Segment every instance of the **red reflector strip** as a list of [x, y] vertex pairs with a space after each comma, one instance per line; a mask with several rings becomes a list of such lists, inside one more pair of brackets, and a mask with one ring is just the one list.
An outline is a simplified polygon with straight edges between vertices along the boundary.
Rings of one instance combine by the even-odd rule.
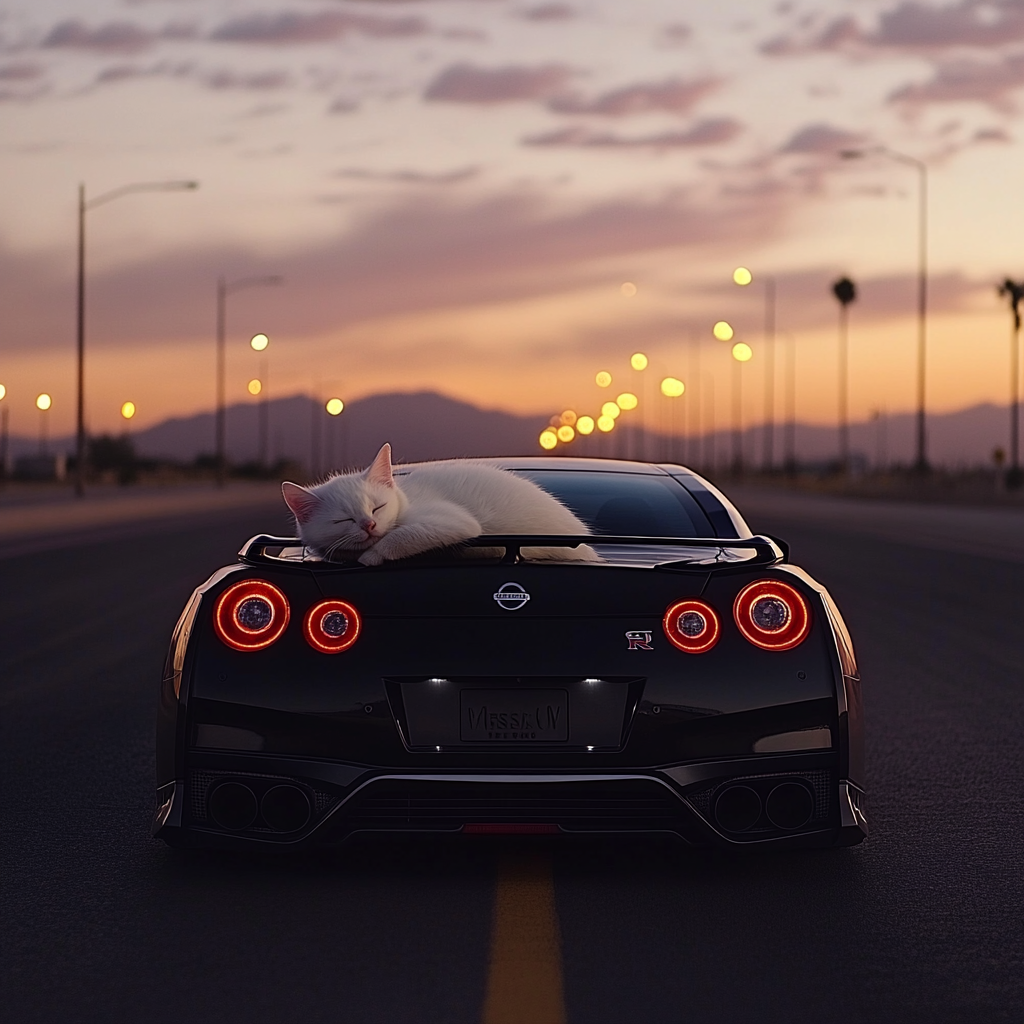
[[462, 830], [464, 834], [516, 835], [531, 834], [559, 834], [561, 830], [558, 825], [542, 823], [473, 823], [464, 825]]

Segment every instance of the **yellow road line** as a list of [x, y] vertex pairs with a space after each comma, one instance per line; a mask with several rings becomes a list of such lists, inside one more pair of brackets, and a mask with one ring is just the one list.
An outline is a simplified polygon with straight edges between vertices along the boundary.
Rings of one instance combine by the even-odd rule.
[[565, 1018], [559, 927], [555, 905], [551, 858], [542, 854], [505, 855], [499, 862], [492, 931], [491, 952], [482, 1024], [564, 1024]]

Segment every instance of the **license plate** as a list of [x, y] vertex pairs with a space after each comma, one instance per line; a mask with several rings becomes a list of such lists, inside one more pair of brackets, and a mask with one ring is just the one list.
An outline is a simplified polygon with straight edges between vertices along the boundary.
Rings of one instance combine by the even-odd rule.
[[463, 742], [505, 743], [568, 742], [568, 692], [560, 689], [462, 689], [460, 696], [461, 710], [460, 737]]

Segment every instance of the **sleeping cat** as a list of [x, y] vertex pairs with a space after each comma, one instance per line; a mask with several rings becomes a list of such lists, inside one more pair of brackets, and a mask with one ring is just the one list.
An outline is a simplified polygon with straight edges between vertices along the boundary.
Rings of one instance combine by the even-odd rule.
[[[327, 557], [340, 553], [370, 566], [455, 544], [485, 534], [589, 534], [589, 528], [555, 498], [530, 481], [498, 468], [477, 462], [455, 460], [417, 465], [398, 483], [392, 474], [390, 444], [384, 444], [368, 470], [336, 476], [308, 489], [290, 482], [282, 483], [283, 496], [296, 521], [302, 543]], [[584, 545], [577, 548], [524, 548], [525, 557], [558, 560], [599, 561], [592, 549]]]

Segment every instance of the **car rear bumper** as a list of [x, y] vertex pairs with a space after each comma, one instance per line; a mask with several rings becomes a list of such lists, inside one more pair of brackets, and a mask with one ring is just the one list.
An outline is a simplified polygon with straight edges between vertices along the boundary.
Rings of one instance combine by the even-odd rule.
[[153, 834], [172, 845], [237, 849], [298, 849], [338, 843], [359, 832], [507, 833], [512, 832], [587, 833], [668, 833], [693, 846], [745, 849], [856, 845], [868, 834], [864, 791], [838, 775], [835, 750], [805, 754], [709, 760], [633, 771], [576, 770], [533, 772], [483, 771], [389, 771], [333, 762], [248, 754], [205, 752], [190, 758], [185, 778], [159, 789]]

